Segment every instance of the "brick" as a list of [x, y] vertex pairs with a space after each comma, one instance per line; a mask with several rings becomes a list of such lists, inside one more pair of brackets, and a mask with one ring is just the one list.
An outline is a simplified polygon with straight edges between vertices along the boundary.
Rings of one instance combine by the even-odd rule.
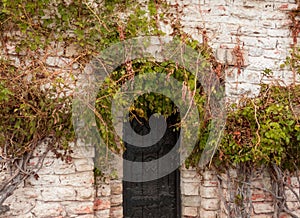
[[87, 214], [85, 215], [81, 215], [75, 216], [78, 218], [95, 218], [95, 215], [93, 214]]
[[200, 18], [199, 14], [196, 14], [196, 16], [192, 17], [187, 14], [184, 14], [182, 17], [182, 21], [186, 23], [193, 22], [200, 22], [201, 20], [201, 16]]
[[262, 188], [266, 188], [270, 190], [271, 190], [272, 187], [271, 184], [270, 178], [267, 176], [262, 177], [264, 178], [254, 179], [252, 182], [252, 186], [255, 187]]
[[265, 28], [260, 27], [251, 25], [252, 26], [242, 26], [239, 30], [240, 32], [239, 33], [246, 36], [248, 35], [251, 36], [258, 36], [263, 37], [267, 36], [267, 29]]
[[286, 11], [291, 10], [297, 8], [297, 4], [284, 3], [280, 2], [282, 3], [275, 3], [274, 5], [274, 9], [276, 10], [278, 9], [282, 11]]
[[[244, 43], [245, 46], [251, 46], [255, 48], [262, 48], [261, 44], [263, 43], [261, 43], [259, 44], [259, 40], [261, 38], [254, 36], [240, 36], [240, 40]], [[257, 45], [261, 45], [259, 46]]]
[[206, 171], [202, 173], [203, 179], [206, 180], [213, 181], [217, 181], [216, 173], [215, 172], [210, 170], [206, 170]]
[[77, 172], [88, 171], [92, 171], [94, 168], [94, 162], [92, 158], [86, 158], [82, 159], [73, 159], [73, 161], [75, 168]]
[[110, 186], [111, 188], [111, 192], [113, 195], [117, 195], [122, 194], [123, 187], [122, 182], [111, 182]]
[[199, 178], [183, 178], [182, 176], [181, 181], [181, 185], [184, 183], [194, 183], [195, 181], [199, 181], [199, 182], [203, 180], [200, 179], [200, 175]]
[[60, 175], [60, 180], [62, 185], [76, 186], [80, 187], [84, 186], [87, 187], [91, 187], [94, 183], [94, 175], [92, 171], [88, 172], [79, 172], [71, 174], [64, 175]]
[[199, 185], [201, 184], [197, 183], [183, 183], [181, 189], [182, 187], [182, 194], [189, 196], [195, 195], [199, 195]]
[[252, 19], [260, 17], [260, 14], [257, 13], [257, 10], [253, 9], [245, 9], [241, 7], [242, 8], [240, 8], [236, 10], [232, 10], [231, 15], [231, 16], [239, 18], [239, 19], [252, 20]]
[[261, 57], [264, 53], [264, 49], [255, 47], [250, 46], [252, 47], [249, 47], [249, 56], [257, 57]]
[[200, 196], [183, 196], [182, 199], [182, 205], [185, 206], [196, 207], [200, 206], [201, 198]]
[[[25, 187], [20, 187], [14, 191], [14, 195], [12, 195], [18, 198], [21, 196], [27, 198], [25, 199], [37, 198], [40, 194], [40, 190], [36, 187], [27, 186]], [[7, 199], [6, 203], [8, 201]]]
[[270, 213], [274, 211], [274, 207], [272, 203], [256, 202], [257, 203], [253, 203], [254, 211], [257, 214], [266, 213]]
[[218, 188], [214, 187], [201, 187], [200, 190], [200, 196], [204, 198], [215, 198], [219, 195], [218, 190]]
[[118, 206], [122, 204], [123, 199], [123, 195], [112, 195], [111, 198], [111, 205], [114, 206]]
[[55, 202], [48, 202], [46, 203], [42, 201], [38, 201], [37, 200], [36, 205], [31, 212], [37, 217], [45, 217], [45, 215], [49, 217], [57, 217], [65, 214], [65, 210], [63, 206], [59, 203]]
[[[289, 190], [285, 190], [286, 197], [287, 201], [294, 202], [294, 201], [298, 201], [296, 196], [292, 191], [288, 189]], [[298, 196], [299, 196], [299, 189], [293, 189]]]
[[76, 200], [81, 201], [92, 201], [94, 199], [94, 195], [95, 191], [93, 188], [81, 187], [76, 187], [75, 192], [76, 190]]
[[75, 215], [93, 214], [94, 212], [93, 205], [94, 207], [93, 202], [78, 202], [74, 201], [76, 202], [68, 203], [66, 202], [67, 205], [65, 205], [66, 211], [68, 215], [68, 217], [71, 217]]
[[[36, 198], [27, 198], [27, 195], [26, 197], [21, 195], [21, 194], [10, 196], [7, 200], [6, 198], [5, 204], [9, 206], [10, 210], [8, 211], [4, 214], [4, 218], [10, 217], [10, 215], [14, 217], [15, 215], [24, 214], [25, 214], [31, 211], [36, 205]], [[1, 214], [0, 216], [1, 218]]]
[[97, 191], [97, 195], [98, 197], [105, 196], [110, 196], [111, 194], [111, 186], [108, 184], [102, 184], [98, 185]]
[[110, 208], [111, 206], [110, 198], [96, 198], [94, 202], [94, 210], [105, 210]]
[[39, 175], [39, 177], [40, 178], [36, 179], [32, 176], [27, 180], [26, 179], [26, 184], [30, 185], [41, 186], [41, 185], [46, 186], [59, 186], [60, 184], [59, 176], [57, 175]]
[[104, 210], [95, 211], [95, 218], [110, 218], [110, 210], [108, 209]]
[[205, 209], [203, 210], [212, 211], [219, 210], [220, 206], [220, 200], [218, 199], [207, 199], [203, 198], [201, 201], [201, 208]]
[[[228, 49], [226, 55], [226, 63], [231, 66], [236, 66], [237, 64], [238, 59], [237, 56], [236, 51], [235, 53], [234, 49]], [[243, 62], [239, 63], [241, 64], [241, 67], [243, 67], [247, 65], [248, 65], [248, 54], [247, 52], [242, 50], [242, 48], [240, 48], [240, 52], [241, 52], [243, 58]], [[242, 61], [241, 59], [240, 61]]]
[[262, 19], [265, 20], [272, 20], [274, 23], [274, 20], [284, 20], [288, 18], [287, 16], [288, 16], [287, 14], [282, 12], [274, 11], [275, 12], [263, 13], [262, 15]]
[[[31, 213], [24, 214], [20, 216], [18, 215], [12, 217], [14, 218], [30, 218], [34, 217], [34, 214], [30, 212]], [[7, 218], [7, 216], [4, 217], [0, 215], [1, 218]]]
[[[234, 67], [229, 67], [229, 68], [225, 70], [226, 77], [226, 81], [228, 84], [232, 84], [239, 81], [240, 82], [244, 81], [243, 78], [242, 74], [238, 74], [238, 69]], [[227, 175], [226, 176], [227, 178]]]
[[50, 187], [46, 187], [41, 190], [41, 195], [42, 199], [40, 200], [49, 201], [61, 201], [76, 200], [76, 193], [74, 188], [72, 187], [61, 186], [59, 187], [54, 187], [56, 188]]
[[218, 211], [207, 211], [203, 209], [201, 209], [199, 213], [199, 217], [202, 218], [214, 218], [218, 217]]
[[275, 37], [290, 37], [290, 35], [291, 33], [289, 29], [268, 29], [267, 31], [268, 36]]
[[54, 174], [55, 169], [54, 165], [55, 161], [53, 157], [52, 158], [46, 157], [44, 161], [44, 163], [42, 167], [38, 172], [38, 175], [49, 175]]
[[198, 213], [198, 211], [197, 207], [183, 207], [182, 211], [182, 215], [184, 216], [193, 217], [197, 217]]
[[202, 183], [203, 186], [208, 187], [218, 187], [218, 181], [214, 181], [204, 180]]
[[300, 217], [300, 210], [299, 209], [294, 211], [293, 210], [293, 214], [294, 214], [298, 217]]
[[112, 207], [110, 213], [110, 217], [119, 218], [123, 218], [123, 208], [121, 207]]
[[281, 213], [279, 216], [279, 218], [290, 218], [290, 215], [286, 213]]
[[253, 202], [264, 201], [273, 201], [273, 198], [271, 194], [269, 193], [268, 193], [261, 191], [255, 190], [254, 192], [253, 190], [252, 196], [252, 200]]
[[252, 84], [259, 84], [261, 82], [262, 76], [261, 72], [258, 71], [245, 69], [244, 71], [243, 69], [243, 72], [241, 76], [242, 77], [242, 81], [247, 82], [247, 81], [251, 81]]
[[277, 44], [277, 40], [276, 38], [266, 37], [260, 37], [258, 40], [258, 45], [256, 46], [266, 49], [275, 49]]
[[276, 23], [274, 21], [268, 20], [264, 20], [262, 21], [261, 22], [261, 26], [265, 27], [266, 28], [276, 28]]
[[197, 170], [188, 170], [184, 168], [182, 168], [181, 174], [183, 178], [195, 178], [199, 176], [197, 172], [195, 171]]
[[275, 49], [273, 50], [265, 50], [263, 57], [273, 59], [283, 60], [287, 57], [288, 53], [287, 51]]
[[287, 202], [287, 206], [289, 210], [293, 211], [299, 209], [300, 209], [300, 202], [296, 201], [298, 202], [294, 201], [296, 202]]
[[253, 97], [258, 95], [260, 91], [260, 85], [256, 85], [247, 83], [238, 83], [237, 85], [233, 84], [230, 86], [226, 86], [226, 95], [232, 96], [236, 95], [237, 96], [244, 96]]
[[262, 57], [253, 57], [249, 56], [249, 63], [251, 63], [249, 67], [249, 70], [258, 70], [256, 71], [267, 69], [265, 68], [271, 69], [275, 69], [273, 68], [277, 66], [276, 64], [276, 61], [273, 59], [267, 58], [263, 58], [263, 62], [262, 59]]
[[61, 174], [71, 174], [76, 172], [76, 169], [74, 164], [72, 163], [66, 163], [60, 160], [60, 159], [56, 159], [55, 158], [53, 167], [54, 169], [54, 174], [60, 175]]
[[272, 218], [275, 217], [271, 214], [260, 214], [258, 215], [254, 214], [250, 217], [253, 218]]
[[88, 157], [94, 158], [95, 156], [95, 151], [94, 147], [85, 145], [81, 143], [78, 143], [81, 145], [75, 146], [73, 144], [72, 149], [73, 150], [72, 157], [75, 158], [90, 158]]

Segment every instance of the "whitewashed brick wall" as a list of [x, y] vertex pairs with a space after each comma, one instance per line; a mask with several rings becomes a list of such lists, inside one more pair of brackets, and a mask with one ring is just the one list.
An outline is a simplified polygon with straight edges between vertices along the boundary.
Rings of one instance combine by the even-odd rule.
[[[191, 218], [189, 217], [212, 218], [218, 217], [225, 218], [232, 217], [226, 209], [225, 203], [235, 204], [235, 195], [230, 201], [230, 194], [227, 182], [228, 178], [227, 173], [221, 174], [222, 180], [219, 179], [214, 171], [208, 170], [199, 174], [192, 169], [184, 169], [182, 178], [182, 198], [183, 202], [182, 209], [182, 217]], [[255, 176], [252, 182], [251, 194], [249, 199], [252, 203], [253, 208], [251, 210], [251, 218], [274, 218], [274, 203], [270, 191], [272, 192], [269, 174], [260, 174]], [[300, 204], [296, 197], [291, 190], [287, 189], [285, 191], [288, 208], [298, 217], [300, 217]], [[287, 178], [292, 189], [299, 195], [299, 184], [296, 177]], [[242, 176], [238, 174], [233, 170], [231, 170], [230, 177], [232, 181]], [[281, 218], [290, 218], [291, 216], [285, 213], [277, 215]]]
[[[84, 145], [77, 144], [79, 145], [69, 144], [74, 150], [72, 161], [69, 164], [56, 158], [54, 154], [50, 152], [46, 157], [44, 161], [44, 165], [38, 173], [39, 179], [37, 180], [33, 177], [30, 178], [17, 189], [12, 196], [7, 199], [6, 204], [10, 206], [11, 210], [1, 217], [17, 217], [21, 218], [38, 217], [83, 217], [85, 218], [94, 217], [94, 202], [95, 196], [94, 179], [94, 175], [93, 171], [94, 167], [94, 163], [93, 159], [94, 155], [94, 148]], [[36, 164], [35, 161], [38, 161], [38, 156], [44, 152], [44, 148], [42, 144], [35, 152], [36, 157], [30, 160], [29, 164]], [[0, 172], [1, 177], [6, 175], [4, 174]]]
[[[283, 83], [290, 84], [293, 80], [293, 74], [287, 69], [281, 70], [279, 66], [288, 54], [292, 40], [289, 29], [290, 21], [287, 14], [288, 10], [297, 7], [295, 0], [171, 0], [172, 4], [179, 4], [184, 14], [180, 17], [185, 31], [201, 42], [206, 37], [216, 56], [219, 61], [228, 65], [226, 72], [226, 94], [231, 99], [235, 99], [245, 94], [252, 96], [258, 94], [260, 90], [259, 85], [260, 81], [271, 82], [270, 78], [263, 78], [262, 71], [266, 68], [272, 69], [276, 78], [282, 79]], [[19, 187], [6, 203], [11, 206], [11, 211], [0, 217], [18, 217], [22, 218], [31, 217], [79, 217], [83, 218], [100, 217], [122, 217], [122, 184], [121, 180], [102, 181], [98, 180], [95, 186], [93, 167], [94, 148], [84, 145], [74, 148], [73, 160], [70, 165], [54, 158], [50, 155], [46, 158], [44, 166], [39, 173], [40, 177], [38, 180], [31, 178]], [[227, 217], [220, 197], [219, 184], [216, 176], [212, 171], [208, 171], [201, 175], [197, 174], [195, 169], [181, 169], [182, 217], [202, 217], [206, 218]], [[47, 58], [46, 63], [50, 69], [78, 70], [78, 64], [70, 62], [70, 58], [76, 54], [76, 49], [73, 45], [67, 47], [63, 44], [53, 45], [53, 51]], [[271, 217], [274, 208], [268, 194], [255, 189], [252, 194], [252, 199], [254, 206], [252, 217], [263, 218]], [[235, 63], [235, 58], [231, 51], [239, 44], [244, 54], [244, 62], [239, 75]], [[300, 216], [299, 204], [291, 193], [287, 192], [288, 200], [287, 204]], [[7, 50], [11, 59], [20, 64], [19, 58], [14, 51], [14, 43], [8, 43]], [[291, 183], [295, 191], [299, 188], [295, 178], [291, 178]], [[262, 179], [257, 181], [258, 185], [266, 182]], [[289, 217], [283, 213], [281, 217]], [[168, 30], [168, 26], [162, 29]]]
[[[257, 95], [260, 92], [259, 81], [270, 82], [270, 79], [262, 78], [262, 71], [266, 68], [271, 69], [274, 73], [276, 78], [280, 78], [287, 84], [291, 84], [293, 76], [289, 70], [281, 70], [280, 65], [289, 53], [292, 38], [289, 28], [291, 22], [288, 18], [288, 10], [298, 7], [295, 1], [281, 0], [263, 0], [259, 1], [255, 0], [208, 0], [178, 1], [172, 0], [173, 3], [179, 3], [181, 7], [184, 7], [181, 19], [185, 31], [189, 33], [196, 39], [203, 42], [203, 32], [207, 35], [209, 44], [213, 49], [218, 60], [229, 65], [229, 67], [226, 71], [226, 94], [232, 98], [238, 97], [245, 94], [249, 96]], [[239, 75], [236, 68], [231, 66], [235, 64], [232, 59], [231, 50], [239, 43], [244, 53], [245, 64]]]

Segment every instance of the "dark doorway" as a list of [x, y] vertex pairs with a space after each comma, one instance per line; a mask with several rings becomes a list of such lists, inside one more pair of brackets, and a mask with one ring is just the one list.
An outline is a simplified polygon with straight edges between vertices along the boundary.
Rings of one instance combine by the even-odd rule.
[[[131, 182], [123, 181], [123, 209], [125, 218], [177, 218], [181, 217], [180, 186], [180, 173], [178, 169], [163, 177], [155, 180], [144, 182]], [[126, 150], [124, 153], [124, 159], [132, 161], [145, 162], [160, 158], [171, 150], [179, 139], [179, 130], [175, 128], [174, 124], [177, 122], [179, 114], [170, 116], [166, 119], [167, 125], [167, 129], [164, 135], [159, 142], [154, 145], [147, 147], [142, 147], [134, 146], [125, 143]], [[143, 135], [148, 134], [150, 130], [149, 123], [145, 119], [135, 116], [130, 122], [132, 129], [134, 129], [136, 133]], [[179, 153], [178, 156], [174, 158], [174, 162], [179, 161]], [[124, 164], [124, 173], [128, 171], [126, 164]], [[144, 169], [143, 173], [147, 173], [147, 169]]]

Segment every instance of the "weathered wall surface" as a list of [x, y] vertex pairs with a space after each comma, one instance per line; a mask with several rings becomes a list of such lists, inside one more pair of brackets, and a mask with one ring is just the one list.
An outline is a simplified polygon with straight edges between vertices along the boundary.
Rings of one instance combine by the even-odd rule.
[[[226, 218], [235, 216], [228, 214], [228, 207], [233, 208], [233, 205], [237, 203], [237, 192], [235, 192], [235, 188], [238, 183], [232, 181], [238, 181], [241, 175], [234, 170], [230, 170], [222, 174], [219, 178], [214, 171], [207, 170], [199, 174], [195, 169], [191, 169], [181, 168], [181, 193], [182, 217], [189, 218], [213, 218], [217, 217]], [[251, 217], [256, 218], [273, 218], [275, 206], [273, 200], [270, 178], [267, 172], [263, 171], [263, 173], [257, 171], [251, 182], [251, 193], [248, 200], [251, 205]], [[100, 181], [99, 179], [97, 186], [97, 196], [95, 202], [95, 216], [103, 218], [115, 217], [122, 218], [122, 184], [120, 180], [112, 180]], [[286, 199], [289, 210], [294, 213], [297, 217], [300, 217], [300, 204], [296, 197], [292, 192], [299, 194], [299, 190], [300, 186], [296, 177], [286, 178], [291, 188], [285, 190]], [[277, 215], [281, 218], [287, 218], [292, 216], [285, 213]]]
[[[226, 72], [226, 93], [228, 96], [235, 97], [246, 94], [258, 94], [260, 89], [258, 85], [261, 81], [267, 81], [271, 79], [262, 77], [262, 71], [267, 68], [273, 71], [276, 77], [282, 80], [286, 84], [290, 84], [293, 80], [293, 76], [290, 71], [280, 69], [280, 65], [289, 53], [290, 46], [293, 42], [289, 28], [291, 22], [288, 17], [288, 10], [298, 7], [296, 2], [287, 0], [259, 1], [253, 0], [249, 1], [219, 0], [214, 1], [206, 0], [194, 1], [177, 1], [183, 9], [184, 16], [181, 19], [186, 31], [200, 41], [207, 40], [210, 46], [214, 49], [216, 56], [220, 61], [229, 65], [229, 67]], [[238, 64], [233, 51], [237, 46], [238, 44], [243, 54], [244, 60], [241, 64], [241, 71], [239, 74], [237, 67], [232, 67]]]
[[[230, 170], [218, 177], [214, 171], [207, 170], [199, 175], [193, 168], [188, 170], [182, 170], [182, 192], [183, 206], [182, 217], [203, 217], [207, 218], [224, 217], [236, 217], [233, 215], [228, 213], [229, 209], [233, 210], [233, 205], [238, 203], [237, 192], [232, 192], [237, 184], [232, 181], [238, 181], [243, 176], [234, 170]], [[275, 207], [272, 196], [272, 186], [269, 175], [264, 170], [263, 173], [259, 172], [253, 179], [251, 182], [251, 189], [249, 199], [245, 199], [250, 203], [251, 218], [274, 218], [274, 209]], [[294, 190], [299, 196], [299, 184], [296, 177], [286, 178], [289, 183], [291, 189], [286, 189], [285, 192], [287, 204], [290, 211], [293, 212], [296, 217], [300, 217], [300, 204], [293, 192]], [[276, 217], [284, 218], [293, 217], [285, 213], [280, 213]]]
[[[50, 152], [44, 160], [44, 165], [38, 173], [39, 177], [38, 179], [32, 177], [23, 183], [6, 202], [10, 207], [11, 209], [8, 213], [2, 216], [3, 217], [59, 217], [94, 217], [94, 200], [95, 196], [94, 179], [94, 175], [93, 171], [94, 167], [94, 163], [93, 159], [94, 155], [94, 148], [83, 145], [71, 145], [74, 149], [72, 162], [68, 164], [56, 158], [54, 154]], [[30, 160], [29, 164], [35, 164], [35, 161], [38, 161], [38, 156], [42, 154], [44, 150], [42, 145], [36, 152], [36, 157]], [[6, 175], [0, 174], [2, 176]]]
[[[171, 0], [172, 4], [178, 3], [185, 16], [180, 17], [185, 31], [201, 42], [206, 39], [213, 49], [218, 60], [228, 65], [226, 72], [226, 93], [232, 100], [245, 94], [256, 95], [260, 89], [258, 84], [262, 81], [271, 82], [272, 79], [263, 77], [261, 72], [267, 68], [273, 70], [276, 79], [281, 79], [283, 83], [290, 84], [294, 79], [294, 75], [288, 70], [281, 70], [279, 66], [288, 54], [292, 39], [289, 27], [290, 22], [288, 18], [287, 11], [297, 6], [294, 0], [247, 0], [193, 0], [179, 1]], [[11, 211], [1, 217], [86, 217], [122, 217], [122, 184], [121, 180], [99, 181], [95, 184], [93, 170], [94, 166], [93, 157], [95, 156], [93, 147], [78, 144], [74, 149], [72, 164], [67, 164], [54, 158], [49, 154], [39, 174], [40, 178], [36, 180], [32, 178], [24, 184], [5, 202], [11, 206]], [[186, 170], [182, 169], [181, 176], [182, 212], [184, 217], [228, 217], [225, 212], [220, 192], [228, 189], [225, 184], [221, 184], [213, 172], [207, 171], [201, 176], [192, 169]], [[78, 65], [70, 63], [70, 59], [74, 52], [74, 48], [61, 44], [55, 47], [55, 51], [47, 56], [48, 68], [70, 70], [78, 70]], [[274, 206], [267, 192], [253, 188], [252, 199], [254, 209], [252, 218], [272, 217]], [[290, 207], [300, 217], [300, 206], [292, 194], [287, 189], [287, 203]], [[18, 57], [14, 55], [14, 48], [13, 43], [7, 45], [10, 57], [18, 62]], [[237, 60], [234, 54], [239, 45], [244, 61]], [[291, 178], [291, 186], [299, 193], [299, 188], [296, 184], [296, 178]], [[265, 187], [266, 178], [257, 179], [257, 185]], [[281, 218], [290, 216], [282, 214]], [[162, 27], [167, 31], [169, 27]], [[6, 176], [2, 172], [0, 176]]]

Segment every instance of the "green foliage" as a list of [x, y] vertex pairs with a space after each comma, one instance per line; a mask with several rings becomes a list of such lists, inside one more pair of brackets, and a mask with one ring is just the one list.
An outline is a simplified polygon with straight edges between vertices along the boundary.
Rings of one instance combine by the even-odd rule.
[[292, 169], [296, 166], [300, 166], [300, 151], [299, 112], [297, 112], [300, 102], [300, 86], [293, 87], [263, 86], [261, 92], [260, 96], [254, 99], [246, 99], [242, 101], [240, 106], [234, 106], [228, 114], [226, 128], [223, 140], [219, 150], [219, 160], [227, 162], [231, 164], [250, 162], [256, 165], [273, 163], [284, 168]]
[[74, 134], [72, 128], [70, 112], [71, 98], [66, 96], [66, 85], [62, 79], [55, 80], [49, 88], [42, 88], [47, 85], [46, 72], [32, 72], [31, 75], [25, 74], [17, 68], [4, 61], [0, 61], [0, 108], [1, 112], [0, 117], [0, 149], [5, 152], [5, 157], [14, 159], [19, 158], [27, 152], [31, 151], [42, 141], [47, 138], [51, 138], [54, 143], [50, 145], [49, 149], [56, 153], [59, 158], [63, 156], [57, 151], [61, 149], [66, 151], [64, 156], [68, 157], [69, 148], [66, 143], [74, 138]]
[[[25, 0], [17, 0], [13, 1], [1, 0], [0, 5], [0, 12], [1, 32], [20, 31], [20, 38], [14, 38], [17, 44], [16, 53], [31, 50], [38, 53], [40, 49], [47, 50], [49, 42], [62, 41], [68, 45], [75, 44], [79, 46], [78, 57], [85, 57], [95, 55], [100, 51], [112, 44], [132, 37], [144, 35], [163, 35], [157, 26], [160, 21], [166, 21], [167, 16], [173, 16], [167, 11], [165, 2], [149, 0], [146, 4], [131, 0], [121, 1], [114, 0], [91, 4], [86, 1], [75, 0], [68, 4], [62, 0]], [[238, 163], [250, 162], [261, 164], [275, 163], [281, 166], [288, 168], [294, 164], [299, 165], [299, 143], [300, 139], [298, 115], [292, 108], [299, 106], [299, 88], [268, 87], [262, 90], [262, 94], [256, 99], [248, 99], [229, 111], [224, 137], [216, 158], [216, 162], [233, 164]], [[29, 144], [35, 145], [37, 141], [49, 134], [57, 138], [64, 136], [72, 138], [70, 111], [70, 101], [68, 97], [59, 98], [50, 93], [56, 93], [66, 84], [61, 80], [54, 80], [50, 90], [43, 91], [40, 85], [44, 85], [39, 78], [50, 78], [45, 69], [32, 70], [26, 74], [34, 77], [29, 82], [19, 69], [7, 63], [1, 62], [2, 73], [0, 83], [0, 107], [3, 112], [0, 117], [1, 121], [1, 146], [11, 142], [12, 148], [9, 154], [17, 156], [26, 152]], [[102, 136], [110, 148], [117, 151], [121, 149], [117, 145], [120, 140], [116, 136], [111, 120], [111, 101], [121, 85], [130, 80], [135, 75], [155, 72], [170, 76], [187, 84], [189, 88], [188, 93], [192, 93], [196, 89], [195, 99], [200, 115], [203, 119], [200, 124], [199, 140], [191, 156], [187, 161], [187, 165], [196, 165], [205, 146], [211, 128], [210, 114], [205, 110], [207, 97], [198, 83], [195, 88], [194, 77], [182, 67], [170, 62], [158, 63], [148, 60], [137, 60], [129, 63], [130, 69], [126, 66], [121, 66], [113, 72], [112, 77], [106, 79], [98, 94], [96, 103], [98, 127]], [[154, 112], [162, 114], [166, 117], [175, 113], [177, 109], [168, 98], [151, 93], [147, 93], [136, 100], [130, 109], [132, 113], [147, 118]], [[173, 36], [179, 38], [200, 53], [211, 65], [217, 75], [221, 77], [223, 67], [215, 60], [211, 48], [206, 44], [200, 44], [182, 32], [180, 23], [175, 19], [168, 17], [173, 27]], [[281, 67], [287, 66], [299, 73], [299, 50], [294, 49], [291, 55]], [[267, 68], [264, 73], [268, 75], [272, 72]], [[5, 41], [5, 37], [1, 33], [1, 40]]]
[[[206, 96], [199, 83], [195, 88], [195, 79], [194, 75], [187, 71], [182, 67], [178, 67], [175, 63], [167, 62], [159, 63], [147, 60], [136, 60], [131, 63], [131, 69], [133, 73], [130, 74], [126, 72], [128, 70], [126, 65], [120, 67], [113, 72], [111, 78], [107, 78], [99, 91], [96, 102], [97, 118], [98, 125], [101, 136], [106, 142], [110, 148], [118, 152], [121, 149], [117, 147], [116, 143], [121, 141], [115, 132], [112, 122], [111, 107], [111, 103], [114, 96], [123, 84], [135, 76], [143, 74], [160, 73], [164, 75], [166, 79], [171, 76], [177, 80], [188, 85], [189, 89], [186, 94], [188, 96], [195, 92], [194, 100], [198, 107], [200, 117], [204, 117], [205, 113]], [[152, 114], [157, 113], [162, 115], [166, 118], [177, 113], [178, 109], [172, 100], [165, 96], [150, 92], [142, 95], [136, 99], [129, 109], [128, 112], [131, 118], [138, 116], [147, 120], [149, 119]], [[184, 93], [180, 92], [180, 96], [174, 96], [174, 93], [171, 94], [176, 98], [185, 98]], [[180, 128], [180, 120], [177, 120], [177, 127]], [[202, 122], [198, 124], [201, 125], [206, 121], [202, 118]], [[176, 88], [170, 87], [170, 92]], [[135, 83], [133, 79], [132, 84]]]
[[[1, 39], [5, 44], [8, 39], [16, 44], [15, 52], [19, 53], [31, 51], [37, 55], [43, 50], [47, 51], [51, 43], [61, 41], [68, 45], [73, 44], [78, 45], [78, 57], [85, 62], [100, 51], [112, 44], [134, 36], [163, 34], [157, 29], [155, 2], [141, 3], [132, 0], [128, 1], [112, 1], [96, 2], [92, 4], [87, 1], [76, 0], [68, 2], [61, 0], [56, 1], [52, 0], [19, 0], [13, 1], [1, 0], [0, 5]], [[0, 88], [0, 100], [3, 111], [0, 119], [8, 119], [2, 122], [1, 130], [3, 134], [1, 146], [5, 146], [8, 141], [12, 144], [9, 153], [17, 156], [23, 154], [29, 145], [34, 147], [39, 140], [49, 134], [58, 139], [60, 135], [69, 138], [71, 128], [70, 120], [71, 106], [70, 97], [57, 98], [50, 93], [63, 94], [61, 87], [67, 88], [65, 82], [60, 78], [53, 79], [43, 66], [29, 68], [22, 74], [22, 67], [14, 67], [10, 62], [2, 62], [0, 66], [4, 69], [1, 75]], [[110, 117], [106, 112], [106, 103], [101, 102], [99, 110], [106, 119]], [[40, 90], [46, 80], [50, 85], [52, 90]], [[36, 59], [30, 60], [32, 56], [26, 56], [26, 61], [36, 62]], [[28, 83], [24, 82], [28, 77], [33, 77]], [[151, 14], [145, 13], [148, 6]], [[11, 31], [13, 36], [4, 35]], [[108, 94], [114, 88], [107, 88]], [[16, 86], [19, 81], [22, 86]], [[103, 129], [107, 127], [99, 126]]]
[[150, 1], [149, 6], [151, 13], [146, 15], [146, 5], [133, 0], [127, 1], [108, 1], [92, 4], [87, 1], [75, 0], [68, 4], [62, 0], [55, 1], [51, 0], [41, 0], [37, 1], [33, 0], [20, 0], [12, 1], [2, 0], [0, 4], [0, 21], [2, 24], [2, 31], [21, 30], [22, 38], [18, 41], [17, 52], [28, 49], [36, 51], [38, 48], [45, 49], [50, 42], [59, 41], [63, 41], [69, 44], [73, 43], [78, 45], [88, 54], [101, 51], [109, 45], [124, 39], [136, 36], [158, 34], [163, 34], [157, 29], [156, 22], [154, 1]]
[[1, 82], [3, 83], [0, 83], [0, 103], [1, 101], [5, 101], [5, 102], [9, 100], [10, 95], [14, 94], [5, 86], [5, 82]]
[[293, 71], [294, 72], [300, 75], [300, 48], [295, 47], [290, 53], [290, 55], [286, 57], [286, 59], [284, 63], [279, 66], [282, 68], [287, 67]]
[[[63, 90], [68, 89], [64, 80], [58, 76], [52, 76], [45, 60], [49, 55], [48, 50], [53, 55], [53, 43], [63, 42], [63, 46], [75, 45], [77, 49], [76, 57], [72, 61], [84, 65], [91, 57], [95, 57], [98, 53], [112, 44], [132, 37], [144, 35], [157, 35], [164, 34], [157, 28], [158, 20], [164, 16], [157, 11], [158, 2], [152, 0], [142, 3], [133, 0], [119, 1], [93, 1], [95, 2], [76, 0], [72, 1], [56, 0], [18, 0], [14, 1], [0, 0], [0, 24], [1, 31], [0, 38], [4, 53], [7, 45], [11, 42], [15, 48], [13, 52], [23, 66], [14, 67], [12, 62], [1, 63], [2, 71], [0, 85], [0, 101], [3, 112], [1, 116], [0, 139], [1, 149], [5, 150], [8, 156], [16, 158], [33, 151], [36, 145], [46, 137], [50, 137], [54, 139], [52, 150], [60, 157], [66, 156], [57, 153], [57, 147], [68, 150], [67, 142], [73, 138], [73, 134], [71, 122], [71, 96], [67, 97]], [[110, 148], [118, 150], [115, 145], [117, 139], [107, 127], [111, 127], [110, 114], [106, 112], [110, 104], [109, 99], [102, 98], [97, 100], [97, 109], [105, 122], [97, 120], [100, 131]], [[111, 97], [116, 92], [114, 83], [107, 82], [105, 91], [100, 90], [99, 97], [102, 93]], [[164, 3], [160, 2], [161, 10], [167, 10]], [[52, 87], [44, 91], [43, 87]], [[124, 79], [128, 76], [122, 72]], [[22, 63], [33, 63], [28, 66]], [[38, 55], [43, 55], [37, 60]], [[122, 84], [123, 80], [118, 83]]]

